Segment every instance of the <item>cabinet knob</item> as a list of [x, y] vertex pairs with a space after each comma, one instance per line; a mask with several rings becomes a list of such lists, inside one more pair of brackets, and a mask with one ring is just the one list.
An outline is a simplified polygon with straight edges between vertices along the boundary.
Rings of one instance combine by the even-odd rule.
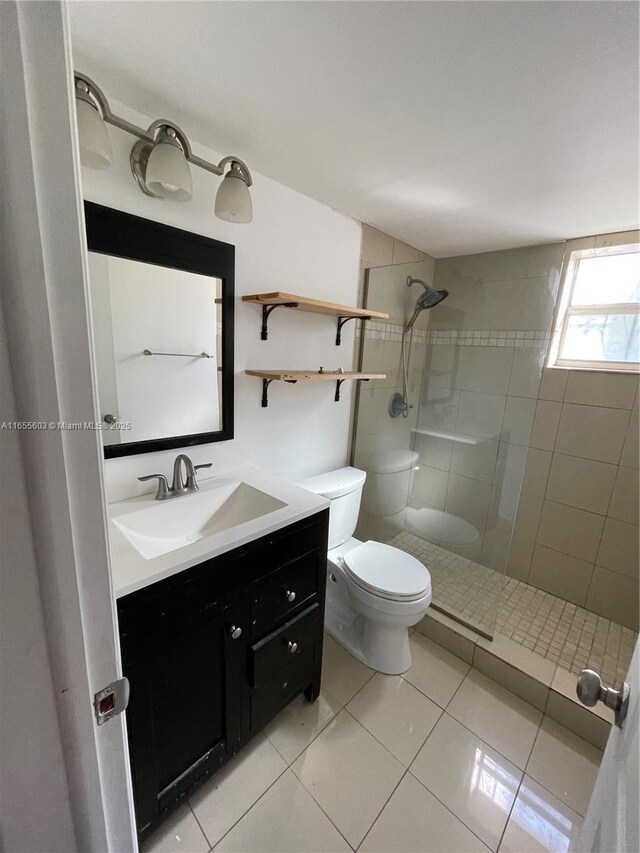
[[288, 602], [294, 602], [296, 598], [296, 592], [287, 590], [285, 594]]
[[297, 642], [288, 641], [288, 648], [291, 654], [295, 654], [298, 650], [298, 646]]
[[233, 626], [230, 628], [230, 632], [232, 639], [237, 639], [241, 636], [242, 632], [242, 631], [241, 627]]

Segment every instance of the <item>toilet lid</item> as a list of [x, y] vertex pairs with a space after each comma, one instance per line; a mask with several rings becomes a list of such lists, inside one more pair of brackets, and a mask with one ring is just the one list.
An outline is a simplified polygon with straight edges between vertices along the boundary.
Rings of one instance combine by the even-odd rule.
[[414, 600], [423, 596], [430, 588], [430, 574], [422, 563], [414, 557], [397, 548], [374, 541], [367, 541], [346, 554], [343, 558], [345, 569], [355, 582], [374, 594], [396, 600]]

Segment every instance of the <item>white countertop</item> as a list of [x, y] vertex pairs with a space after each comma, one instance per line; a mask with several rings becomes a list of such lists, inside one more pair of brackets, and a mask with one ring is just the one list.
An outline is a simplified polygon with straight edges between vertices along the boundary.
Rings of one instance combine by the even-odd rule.
[[[112, 574], [116, 597], [122, 597], [175, 574], [310, 516], [328, 507], [329, 501], [310, 492], [293, 483], [275, 477], [255, 467], [245, 467], [210, 478], [199, 477], [200, 491], [243, 481], [283, 502], [286, 506], [207, 537], [188, 545], [151, 559], [145, 559], [111, 520], [118, 516], [159, 505], [153, 493], [110, 504], [108, 508]], [[176, 503], [190, 496], [171, 499]]]

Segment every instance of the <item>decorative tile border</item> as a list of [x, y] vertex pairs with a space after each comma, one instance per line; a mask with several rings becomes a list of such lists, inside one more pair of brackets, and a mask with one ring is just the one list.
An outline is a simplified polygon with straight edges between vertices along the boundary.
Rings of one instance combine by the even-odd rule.
[[428, 332], [427, 343], [438, 345], [478, 346], [509, 347], [521, 348], [542, 347], [546, 345], [549, 339], [549, 332], [542, 330], [514, 331], [496, 330], [477, 330], [449, 331], [433, 330]]
[[[417, 344], [527, 348], [544, 348], [548, 343], [550, 334], [547, 330], [435, 330], [414, 328], [412, 343]], [[371, 320], [364, 325], [364, 335], [366, 340], [379, 340], [401, 342], [403, 325], [387, 322]], [[360, 323], [355, 331], [358, 338], [362, 333], [362, 326]]]

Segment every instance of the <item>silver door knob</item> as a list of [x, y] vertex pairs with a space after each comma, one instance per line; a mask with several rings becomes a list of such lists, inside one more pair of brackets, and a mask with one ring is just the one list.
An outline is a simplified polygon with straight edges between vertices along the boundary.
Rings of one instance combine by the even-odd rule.
[[296, 592], [287, 590], [285, 594], [288, 602], [294, 602], [296, 598]]
[[614, 711], [614, 719], [616, 727], [621, 727], [626, 717], [630, 690], [630, 686], [626, 681], [620, 690], [603, 686], [602, 681], [598, 673], [590, 669], [583, 669], [578, 678], [576, 692], [581, 703], [588, 707], [593, 707], [600, 701]]
[[230, 629], [230, 633], [233, 640], [237, 639], [241, 636], [242, 632], [242, 631], [241, 627], [233, 626]]
[[288, 648], [291, 654], [295, 654], [298, 650], [298, 644], [295, 642], [289, 641], [288, 644]]

